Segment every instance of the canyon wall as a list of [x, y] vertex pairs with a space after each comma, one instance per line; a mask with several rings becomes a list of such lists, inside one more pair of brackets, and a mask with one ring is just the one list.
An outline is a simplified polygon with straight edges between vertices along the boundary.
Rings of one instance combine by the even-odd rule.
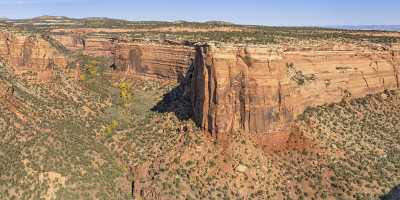
[[54, 66], [67, 67], [67, 59], [64, 55], [60, 53], [54, 48], [44, 39], [38, 35], [33, 35], [5, 32], [0, 31], [0, 57], [1, 61], [12, 67], [17, 70], [22, 70], [26, 69], [35, 70], [44, 70], [53, 68]]
[[340, 101], [344, 98], [357, 97], [376, 92], [399, 87], [398, 72], [400, 56], [399, 51], [381, 51], [361, 48], [336, 51], [283, 51], [278, 48], [264, 47], [242, 47], [226, 46], [220, 47], [210, 46], [205, 48], [199, 48], [197, 54], [192, 74], [192, 103], [194, 111], [194, 118], [196, 122], [217, 137], [235, 130], [244, 130], [251, 133], [270, 133], [283, 131], [288, 129], [290, 123], [309, 106], [315, 106]]
[[99, 37], [86, 37], [84, 38], [78, 35], [55, 35], [54, 38], [68, 49], [72, 51], [81, 51], [86, 55], [107, 57], [113, 59], [109, 65], [117, 69], [124, 70], [129, 70], [137, 75], [164, 79], [181, 80], [184, 76], [188, 68], [193, 61], [195, 52], [195, 48], [191, 46], [180, 45], [176, 44], [163, 44], [144, 42], [127, 41], [115, 38]]
[[149, 45], [137, 43], [118, 43], [115, 47], [115, 65], [131, 69], [137, 74], [165, 79], [174, 79], [180, 81], [184, 78], [189, 66], [190, 66], [193, 61], [195, 52], [193, 47], [189, 47], [181, 45]]
[[186, 77], [190, 81], [183, 81], [190, 90], [193, 112], [193, 117], [197, 124], [217, 137], [236, 130], [245, 130], [246, 132], [267, 134], [288, 130], [291, 122], [308, 107], [321, 105], [326, 103], [337, 102], [345, 98], [359, 97], [368, 94], [399, 87], [398, 73], [400, 60], [400, 52], [398, 47], [390, 50], [380, 48], [358, 47], [347, 45], [333, 48], [298, 50], [294, 49], [286, 50], [280, 45], [273, 46], [197, 45], [187, 45], [130, 41], [105, 37], [82, 37], [78, 35], [54, 35], [50, 36], [59, 44], [53, 44], [41, 36], [28, 36], [0, 32], [0, 58], [15, 68], [26, 68], [45, 69], [54, 65], [67, 66], [67, 59], [55, 46], [61, 46], [71, 52], [81, 52], [88, 55], [107, 57], [110, 61], [109, 66], [119, 70], [130, 71], [135, 74], [142, 76], [181, 81]]

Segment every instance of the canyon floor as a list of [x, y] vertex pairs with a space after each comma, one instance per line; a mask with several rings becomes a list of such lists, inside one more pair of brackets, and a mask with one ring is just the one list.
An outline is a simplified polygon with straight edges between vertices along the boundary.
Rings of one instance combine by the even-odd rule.
[[[96, 63], [91, 65], [82, 65], [81, 73], [76, 78], [64, 69], [55, 67], [49, 72], [26, 69], [18, 70], [3, 63], [0, 64], [0, 199], [172, 199], [369, 199], [396, 199], [396, 188], [400, 183], [400, 91], [395, 89], [341, 101], [308, 108], [292, 122], [287, 130], [268, 136], [235, 131], [218, 140], [202, 130], [192, 119], [191, 101], [184, 94], [187, 88], [173, 80], [163, 80], [135, 75], [124, 71], [115, 71], [96, 57], [82, 56], [86, 63]], [[373, 32], [362, 36], [363, 41], [383, 43], [388, 40], [394, 40], [388, 32]], [[218, 30], [235, 31], [232, 37], [236, 37], [242, 27], [223, 25]], [[180, 29], [171, 32], [187, 37], [184, 27], [179, 25]], [[45, 29], [40, 26], [32, 27], [20, 22], [24, 29]], [[357, 31], [346, 33], [346, 38], [353, 38]], [[125, 32], [120, 27], [113, 27], [117, 33]], [[254, 39], [264, 44], [270, 40], [264, 39]], [[322, 34], [320, 30], [302, 30]], [[205, 40], [210, 36], [205, 33], [200, 38]], [[58, 45], [58, 51], [68, 51]], [[195, 31], [202, 32], [203, 24]], [[153, 32], [164, 31], [162, 26]], [[379, 35], [370, 38], [368, 34]], [[148, 32], [147, 28], [138, 32]], [[281, 35], [288, 30], [280, 30]], [[285, 40], [283, 36], [276, 38]]]
[[148, 199], [353, 199], [375, 199], [388, 192], [399, 183], [399, 130], [400, 94], [397, 90], [340, 103], [323, 106], [307, 110], [295, 124], [296, 128], [289, 135], [289, 141], [271, 149], [259, 142], [253, 141], [251, 136], [239, 132], [235, 133], [224, 142], [216, 142], [205, 134], [190, 120], [180, 120], [178, 116], [186, 117], [185, 100], [180, 98], [179, 89], [172, 83], [132, 78], [127, 78], [123, 81], [129, 86], [131, 98], [128, 102], [122, 102], [120, 95], [120, 82], [104, 82], [111, 75], [104, 72], [105, 79], [99, 77], [79, 83], [75, 83], [65, 78], [61, 72], [49, 83], [36, 83], [34, 74], [22, 74], [17, 76], [2, 65], [0, 73], [2, 87], [12, 84], [16, 87], [12, 95], [4, 95], [1, 100], [1, 169], [0, 198], [5, 199], [37, 199], [41, 198], [72, 199], [130, 199], [133, 195]]

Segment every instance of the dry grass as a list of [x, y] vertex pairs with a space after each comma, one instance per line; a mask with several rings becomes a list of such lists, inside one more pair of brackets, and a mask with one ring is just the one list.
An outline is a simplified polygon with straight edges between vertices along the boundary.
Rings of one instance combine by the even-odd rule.
[[[43, 83], [34, 80], [38, 75], [32, 72], [16, 76], [3, 65], [0, 69], [0, 87], [15, 86], [14, 94], [0, 100], [0, 199], [26, 199], [53, 198], [60, 199], [129, 199], [133, 195], [149, 199], [159, 198], [164, 199], [376, 199], [399, 183], [400, 127], [400, 96], [397, 91], [391, 91], [345, 102], [308, 109], [296, 122], [294, 132], [288, 135], [287, 149], [265, 150], [251, 141], [254, 136], [238, 132], [230, 135], [222, 142], [215, 142], [196, 127], [192, 121], [179, 120], [177, 113], [151, 111], [162, 99], [164, 94], [173, 90], [174, 84], [156, 81], [126, 78], [123, 83], [129, 86], [130, 101], [121, 99], [120, 81], [113, 81], [108, 70], [96, 70], [97, 76], [78, 82], [60, 70], [56, 70], [51, 78]], [[178, 103], [163, 106], [183, 106], [177, 111], [185, 111], [185, 103], [178, 104], [183, 99], [176, 94], [169, 99]], [[106, 130], [112, 124], [111, 132]], [[238, 166], [246, 170], [237, 170]]]

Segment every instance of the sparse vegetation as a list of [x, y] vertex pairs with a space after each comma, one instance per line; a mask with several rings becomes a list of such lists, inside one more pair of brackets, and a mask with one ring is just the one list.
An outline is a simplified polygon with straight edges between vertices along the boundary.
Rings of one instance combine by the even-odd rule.
[[[108, 33], [104, 32], [100, 33], [92, 33], [92, 35], [101, 34], [101, 35], [108, 34], [112, 37], [119, 36], [123, 36], [123, 38], [131, 38], [137, 40], [147, 40], [160, 41], [160, 38], [164, 37], [169, 40], [179, 40], [197, 42], [208, 42], [213, 41], [218, 42], [242, 44], [268, 44], [268, 45], [281, 43], [301, 45], [305, 43], [316, 44], [329, 41], [358, 43], [389, 46], [394, 43], [399, 43], [399, 36], [384, 35], [385, 31], [358, 31], [310, 27], [286, 27], [258, 26], [238, 25], [227, 23], [221, 23], [209, 22], [205, 23], [189, 22], [170, 22], [148, 21], [138, 21], [134, 22], [123, 20], [104, 18], [96, 18], [74, 19], [64, 17], [55, 19], [43, 18], [10, 20], [6, 23], [0, 21], [0, 28], [2, 28], [1, 24], [4, 23], [4, 27], [31, 32], [44, 33], [44, 37], [52, 29], [92, 28], [125, 29], [130, 29], [135, 31], [116, 33]], [[52, 44], [63, 52], [68, 51], [49, 37], [47, 37]], [[378, 34], [363, 34], [372, 32]], [[173, 32], [165, 30], [175, 30]], [[54, 34], [64, 34], [62, 32]], [[198, 31], [200, 30], [209, 30], [207, 31]]]
[[314, 74], [304, 75], [302, 71], [297, 71], [293, 63], [289, 63], [287, 64], [287, 68], [288, 78], [289, 76], [291, 80], [295, 81], [298, 85], [302, 86], [311, 81], [314, 81], [316, 78]]
[[[190, 97], [184, 95], [186, 87], [167, 81], [144, 79], [128, 75], [109, 67], [110, 58], [86, 56], [82, 51], [71, 52], [50, 37], [42, 34], [56, 28], [104, 27], [113, 29], [133, 28], [135, 32], [109, 32], [86, 33], [86, 37], [129, 38], [126, 40], [146, 40], [164, 43], [174, 41], [199, 42], [209, 41], [242, 44], [267, 44], [286, 43], [290, 47], [302, 48], [302, 44], [321, 46], [330, 42], [351, 42], [360, 45], [376, 45], [382, 48], [399, 41], [397, 37], [359, 34], [361, 32], [314, 28], [244, 26], [219, 23], [198, 23], [132, 22], [102, 18], [77, 20], [62, 18], [71, 24], [32, 25], [32, 21], [41, 21], [45, 19], [19, 20], [13, 29], [37, 32], [57, 50], [68, 55], [71, 63], [66, 70], [54, 66], [54, 74], [48, 82], [37, 81], [38, 72], [30, 69], [16, 74], [11, 68], [0, 63], [0, 88], [13, 88], [12, 94], [0, 99], [0, 199], [39, 199], [50, 196], [60, 199], [131, 199], [133, 195], [137, 199], [248, 199], [377, 199], [400, 183], [400, 134], [400, 91], [388, 91], [353, 100], [349, 90], [343, 90], [343, 101], [306, 109], [292, 125], [294, 131], [282, 134], [290, 139], [281, 148], [272, 151], [256, 142], [258, 136], [240, 132], [231, 133], [226, 140], [213, 141], [189, 119], [192, 115]], [[316, 76], [296, 69], [296, 63], [287, 63], [287, 75], [300, 86], [305, 86], [315, 80]], [[258, 64], [249, 56], [242, 56], [242, 60], [249, 66]], [[336, 67], [337, 71], [353, 70], [357, 69], [345, 65]], [[80, 70], [76, 80], [69, 74], [72, 69]], [[331, 79], [325, 79], [325, 87], [331, 87]], [[216, 28], [211, 31], [196, 31], [208, 28]], [[164, 31], [174, 27], [177, 31]], [[230, 31], [222, 31], [217, 29], [226, 28]]]

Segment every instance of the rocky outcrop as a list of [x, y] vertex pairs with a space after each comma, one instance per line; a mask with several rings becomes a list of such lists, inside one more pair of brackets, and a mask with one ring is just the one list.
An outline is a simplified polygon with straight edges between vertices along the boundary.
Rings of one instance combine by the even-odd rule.
[[[168, 43], [155, 43], [140, 41], [128, 41], [120, 39], [97, 36], [89, 37], [76, 35], [53, 35], [52, 37], [70, 51], [81, 51], [87, 55], [107, 57], [110, 61], [110, 66], [118, 70], [130, 71], [136, 75], [166, 79], [174, 79], [180, 81], [186, 76], [191, 81], [184, 81], [190, 89], [194, 120], [207, 131], [218, 137], [236, 130], [244, 130], [250, 133], [259, 133], [264, 134], [280, 132], [288, 129], [292, 121], [308, 107], [341, 101], [343, 99], [363, 96], [381, 91], [400, 87], [399, 78], [399, 68], [400, 51], [393, 46], [391, 50], [380, 48], [358, 47], [350, 45], [338, 45], [321, 49], [315, 48], [289, 48], [284, 49], [282, 45], [272, 46], [246, 46], [212, 45], [208, 46], [172, 44]], [[7, 41], [17, 39], [2, 39], [1, 47], [2, 51], [1, 55], [8, 55], [8, 60], [19, 66], [39, 65], [46, 66], [44, 61], [40, 62], [37, 58], [45, 53], [32, 53], [33, 46], [46, 46], [36, 38], [25, 38], [22, 42], [13, 42], [20, 51], [9, 53], [7, 49]]]
[[122, 40], [117, 38], [97, 37], [87, 37], [85, 38], [79, 35], [55, 35], [54, 38], [70, 50], [75, 51], [81, 51], [87, 55], [111, 58], [111, 62], [109, 63], [113, 68], [121, 70], [129, 70], [137, 75], [165, 79], [179, 80], [183, 78], [187, 70], [189, 65], [193, 62], [195, 51], [194, 47], [182, 45], [149, 43], [150, 42], [139, 42]]
[[118, 42], [120, 43], [115, 44], [114, 58], [114, 62], [117, 68], [132, 69], [137, 75], [147, 76], [165, 79], [174, 79], [180, 81], [183, 79], [189, 67], [193, 61], [195, 52], [194, 48], [192, 47], [181, 45], [173, 45], [151, 44], [151, 45], [140, 43]]
[[0, 59], [6, 64], [15, 68], [19, 70], [27, 69], [34, 70], [45, 70], [51, 68], [55, 66], [66, 67], [67, 65], [67, 60], [65, 56], [59, 52], [53, 47], [44, 39], [39, 35], [29, 35], [19, 34], [8, 32], [0, 32]]
[[198, 49], [192, 76], [192, 103], [194, 111], [194, 118], [196, 122], [217, 137], [222, 134], [231, 132], [235, 130], [244, 130], [251, 133], [268, 133], [277, 132], [287, 129], [292, 121], [309, 106], [315, 106], [340, 101], [344, 98], [358, 97], [384, 90], [399, 87], [398, 73], [399, 61], [399, 51], [375, 51], [367, 49], [362, 49], [335, 51], [282, 51], [277, 48], [265, 47], [241, 47], [227, 46], [221, 47], [211, 46]]

